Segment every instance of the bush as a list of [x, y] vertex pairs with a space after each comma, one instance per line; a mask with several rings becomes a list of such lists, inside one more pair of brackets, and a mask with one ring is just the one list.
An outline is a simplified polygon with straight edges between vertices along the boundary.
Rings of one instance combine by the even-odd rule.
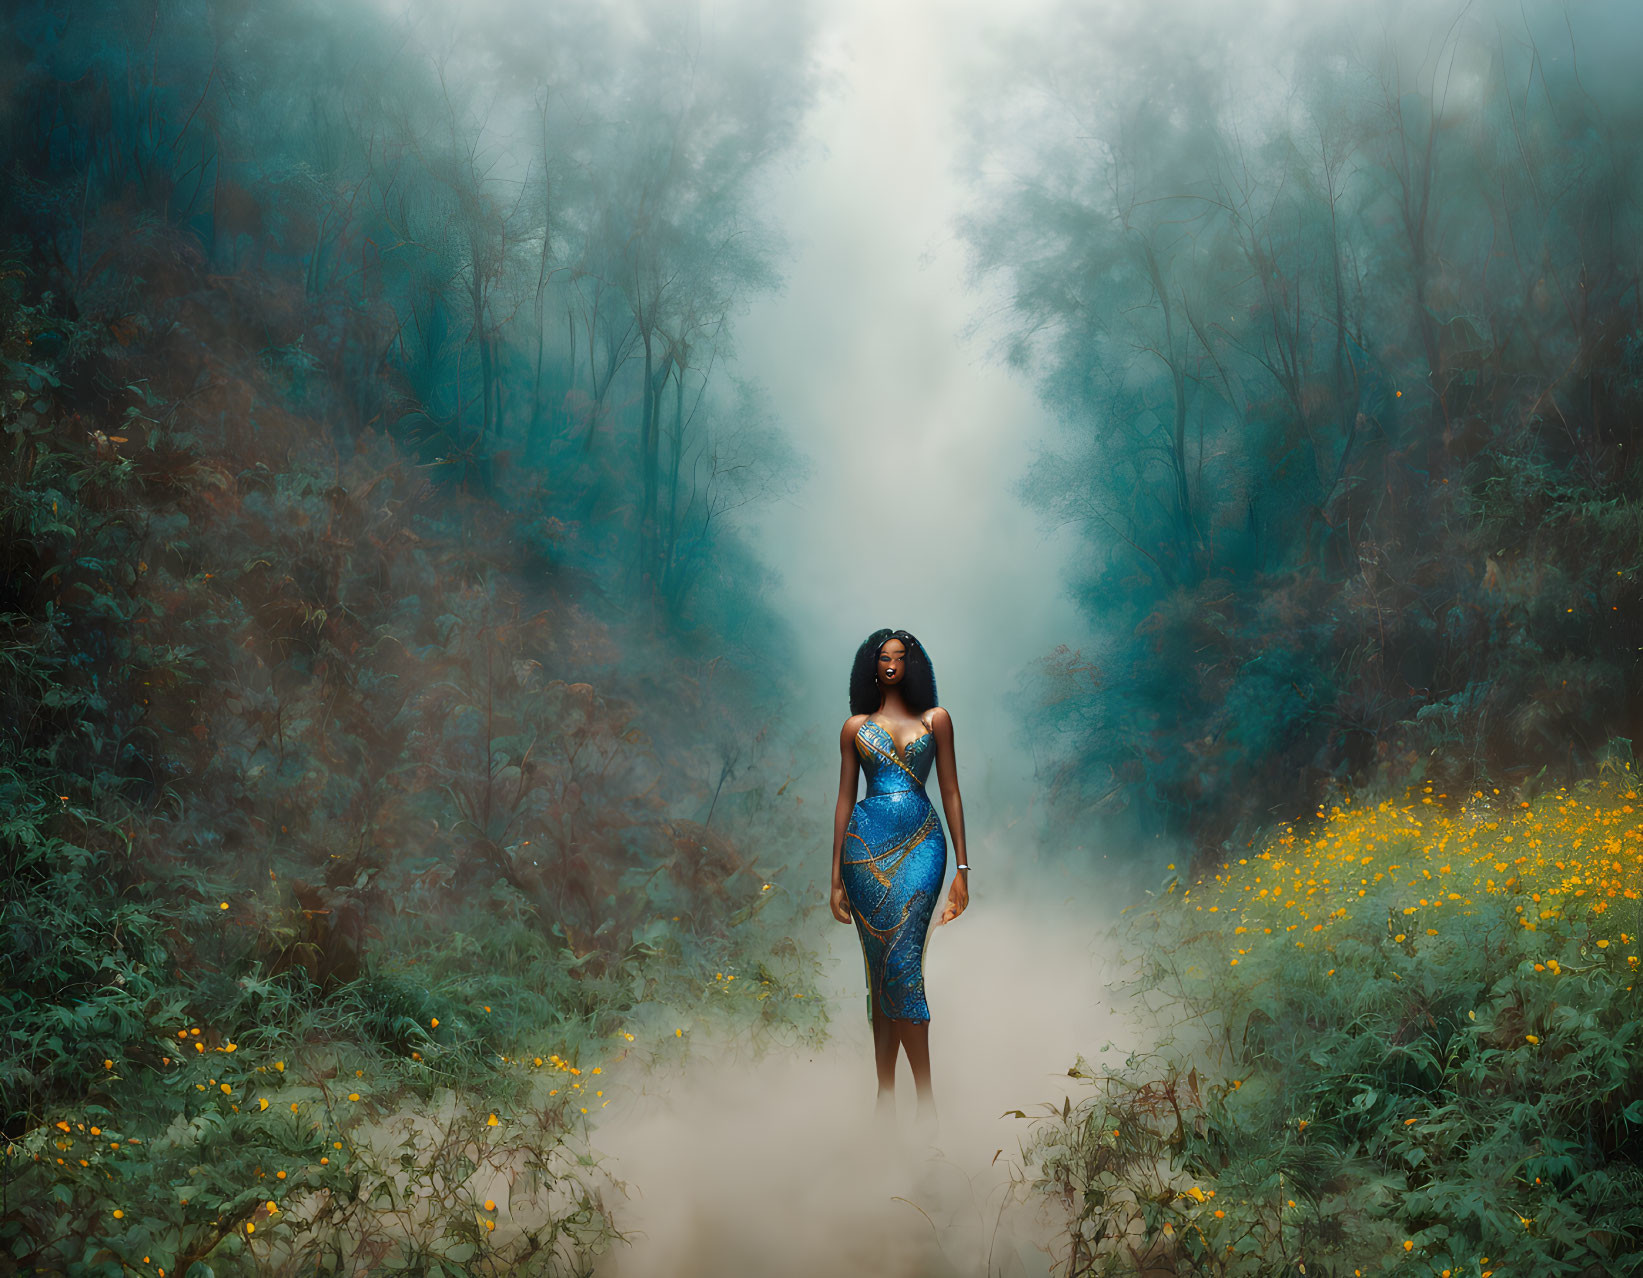
[[1494, 795], [1451, 796], [1428, 785], [1397, 802], [1341, 803], [1269, 834], [1257, 850], [1194, 881], [1176, 877], [1133, 924], [1142, 943], [1122, 993], [1154, 1006], [1162, 1018], [1156, 1043], [1117, 1066], [1098, 1069], [1081, 1059], [1070, 1072], [1092, 1089], [1075, 1107], [1069, 1100], [1035, 1128], [1036, 1183], [1067, 1207], [1069, 1273], [1118, 1274], [1154, 1265], [1192, 1275], [1445, 1273], [1622, 1274], [1642, 1264], [1643, 1057], [1639, 1057], [1643, 813], [1628, 769], [1613, 776], [1507, 807]]

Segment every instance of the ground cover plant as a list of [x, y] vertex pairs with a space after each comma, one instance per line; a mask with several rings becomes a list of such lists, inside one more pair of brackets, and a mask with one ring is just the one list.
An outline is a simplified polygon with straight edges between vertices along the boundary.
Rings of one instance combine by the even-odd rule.
[[1148, 1047], [1115, 1066], [1076, 1062], [1080, 1091], [1037, 1123], [1027, 1150], [1036, 1188], [1067, 1211], [1066, 1273], [1369, 1275], [1622, 1275], [1643, 1264], [1643, 1053], [1643, 798], [1627, 766], [1594, 780], [1523, 799], [1484, 790], [1452, 795], [1430, 783], [1381, 801], [1337, 800], [1251, 844], [1246, 854], [1197, 877], [1172, 874], [1155, 899], [1132, 912], [1132, 969], [1124, 990], [1157, 1013]]
[[[471, 522], [501, 516], [488, 499], [418, 504], [416, 474], [384, 439], [341, 464], [323, 448], [306, 452], [299, 417], [265, 430], [265, 444], [180, 430], [146, 387], [130, 386], [122, 435], [88, 431], [67, 402], [96, 364], [34, 353], [81, 339], [84, 325], [23, 293], [23, 270], [1, 279], [6, 570], [0, 844], [6, 880], [0, 1078], [6, 1121], [0, 1236], [13, 1262], [47, 1271], [207, 1273], [366, 1263], [382, 1269], [577, 1272], [619, 1236], [616, 1185], [579, 1151], [622, 1072], [689, 1048], [687, 1035], [710, 1023], [765, 1043], [821, 1033], [812, 954], [796, 941], [808, 910], [746, 846], [805, 847], [792, 805], [744, 782], [723, 794], [724, 768], [694, 777], [641, 730], [634, 700], [545, 673], [619, 633], [585, 612], [529, 614], [507, 533], [475, 537]], [[676, 816], [713, 801], [715, 825]], [[674, 688], [693, 693], [688, 660]]]
[[1055, 1098], [1022, 1175], [1067, 1213], [1066, 1272], [1618, 1276], [1639, 1265], [1638, 897], [1633, 749], [1642, 722], [1643, 338], [1637, 231], [1643, 206], [1633, 150], [1612, 146], [1643, 119], [1634, 73], [1643, 28], [1615, 9], [1460, 0], [1453, 5], [1365, 5], [1284, 13], [1263, 6], [1059, 7], [1056, 21], [998, 51], [998, 91], [969, 112], [981, 181], [967, 232], [977, 273], [1006, 289], [997, 348], [1034, 379], [1066, 429], [1028, 475], [1021, 495], [1088, 540], [1067, 581], [1092, 618], [1088, 639], [1049, 652], [1021, 687], [1054, 843], [1110, 862], [1156, 894], [1127, 943], [1135, 969], [1109, 1001], [1154, 1007], [1124, 1065], [1074, 1064], [1092, 1090]]
[[[752, 671], [786, 636], [758, 591], [765, 572], [727, 515], [798, 465], [774, 443], [755, 386], [725, 389], [714, 376], [738, 297], [769, 279], [738, 184], [780, 144], [805, 87], [762, 52], [728, 97], [723, 76], [658, 74], [680, 34], [664, 22], [615, 34], [595, 12], [563, 47], [611, 62], [588, 81], [544, 63], [538, 88], [566, 111], [537, 119], [527, 161], [501, 179], [491, 147], [515, 144], [412, 35], [359, 8], [204, 4], [176, 7], [22, 5], [8, 16], [0, 194], [0, 1177], [0, 1264], [38, 1273], [187, 1275], [305, 1271], [580, 1273], [621, 1236], [622, 1190], [587, 1153], [587, 1137], [649, 1063], [685, 1052], [705, 1028], [759, 1045], [813, 1041], [826, 1026], [805, 937], [816, 906], [785, 874], [815, 846], [774, 730], [778, 707]], [[670, 127], [664, 152], [692, 158], [658, 186], [649, 148]], [[716, 156], [711, 201], [693, 187], [704, 145]], [[698, 256], [731, 227], [740, 251]]]

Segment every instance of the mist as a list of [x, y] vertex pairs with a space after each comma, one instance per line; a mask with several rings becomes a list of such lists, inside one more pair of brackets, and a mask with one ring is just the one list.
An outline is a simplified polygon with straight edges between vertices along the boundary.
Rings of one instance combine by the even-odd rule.
[[[0, 272], [0, 803], [6, 876], [0, 1064], [8, 1168], [0, 1240], [20, 1265], [169, 1273], [973, 1274], [1379, 1272], [1415, 1253], [1437, 1273], [1534, 1272], [1555, 1252], [1619, 1273], [1643, 1239], [1600, 1187], [1636, 1176], [1633, 984], [1643, 833], [1627, 801], [1643, 703], [1639, 127], [1643, 21], [1624, 3], [910, 3], [639, 0], [546, 8], [513, 0], [106, 4], [16, 6], [5, 27]], [[925, 950], [937, 1130], [916, 1130], [905, 1058], [892, 1118], [877, 1115], [863, 947], [828, 910], [842, 732], [858, 644], [884, 626], [919, 637], [950, 718], [964, 845], [948, 794], [927, 794], [972, 869], [970, 905]], [[1547, 1100], [1543, 1146], [1515, 1132], [1529, 1079]]]

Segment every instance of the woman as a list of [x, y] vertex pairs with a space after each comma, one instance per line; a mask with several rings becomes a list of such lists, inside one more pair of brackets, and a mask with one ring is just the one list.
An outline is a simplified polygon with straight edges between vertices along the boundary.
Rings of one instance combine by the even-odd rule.
[[[968, 870], [950, 717], [938, 704], [933, 670], [919, 640], [903, 630], [880, 629], [858, 648], [850, 680], [850, 710], [841, 735], [841, 776], [836, 810], [830, 908], [839, 922], [856, 922], [864, 957], [874, 1041], [880, 1115], [892, 1111], [897, 1048], [905, 1050], [915, 1080], [918, 1126], [927, 1129], [935, 1122], [928, 1053], [929, 1012], [923, 991], [923, 958], [936, 901], [946, 872], [947, 841], [924, 787], [933, 758], [957, 860], [957, 869], [939, 925], [958, 917], [968, 905]], [[867, 772], [866, 794], [856, 803], [858, 765]]]

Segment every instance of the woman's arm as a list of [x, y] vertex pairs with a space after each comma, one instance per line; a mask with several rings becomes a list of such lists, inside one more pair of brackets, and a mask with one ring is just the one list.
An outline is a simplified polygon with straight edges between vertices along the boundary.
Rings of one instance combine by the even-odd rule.
[[[958, 866], [968, 866], [969, 860], [965, 839], [962, 802], [957, 775], [951, 718], [944, 707], [936, 706], [930, 712], [930, 727], [935, 739], [938, 782], [948, 829], [948, 836]], [[968, 905], [968, 869], [961, 869], [956, 872], [949, 893], [949, 899], [939, 922], [946, 923], [961, 914]]]
[[855, 803], [858, 785], [859, 759], [856, 748], [856, 734], [867, 715], [853, 715], [845, 722], [840, 739], [841, 763], [839, 787], [836, 805], [830, 883], [830, 905], [835, 918], [848, 924], [852, 919], [843, 886], [841, 870], [842, 849], [846, 831]]

